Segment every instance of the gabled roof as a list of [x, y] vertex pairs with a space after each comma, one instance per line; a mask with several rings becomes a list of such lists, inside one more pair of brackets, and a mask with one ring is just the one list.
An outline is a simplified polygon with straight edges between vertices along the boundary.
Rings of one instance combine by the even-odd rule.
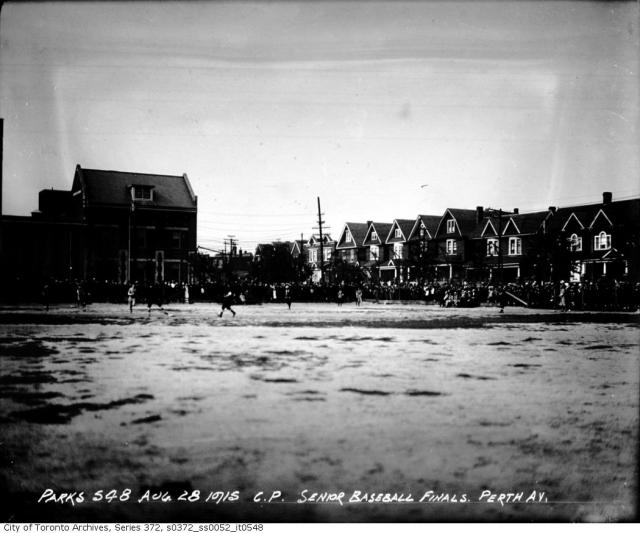
[[579, 206], [558, 208], [548, 222], [548, 227], [551, 232], [557, 232], [564, 231], [566, 226], [572, 221], [577, 221], [582, 228], [587, 227], [597, 212], [599, 206], [587, 205], [585, 206]]
[[296, 249], [301, 254], [304, 248], [304, 241], [302, 240], [294, 240], [292, 244], [291, 245], [290, 252], [293, 254]]
[[479, 237], [497, 236], [498, 232], [495, 227], [493, 222], [492, 222], [491, 218], [485, 218], [481, 224], [482, 230]]
[[[360, 247], [362, 246], [368, 229], [368, 223], [346, 222], [338, 240], [336, 248], [341, 249], [346, 249]], [[354, 241], [349, 243], [345, 242], [345, 237], [347, 230], [351, 235]]]
[[[307, 246], [320, 246], [320, 238], [319, 234], [313, 234], [307, 242]], [[322, 240], [323, 246], [330, 245], [335, 242], [328, 233], [323, 233]]]
[[[409, 219], [395, 219], [390, 229], [387, 234], [385, 242], [387, 243], [404, 242], [408, 241], [415, 222], [415, 220]], [[400, 230], [402, 236], [398, 238], [395, 237], [395, 232], [396, 228]]]
[[545, 219], [549, 216], [549, 211], [536, 211], [538, 212], [525, 213], [514, 215], [510, 218], [513, 218], [522, 234], [533, 234], [538, 232], [541, 228]]
[[515, 217], [511, 216], [506, 220], [506, 223], [503, 219], [504, 228], [503, 226], [502, 235], [518, 235], [522, 233], [516, 221]]
[[494, 216], [485, 216], [481, 223], [473, 234], [473, 238], [490, 238], [498, 236], [499, 231], [503, 235], [522, 235], [536, 233], [540, 228], [544, 220], [550, 212], [546, 211], [519, 214], [503, 212], [502, 219], [493, 211]]
[[399, 267], [404, 265], [408, 265], [410, 264], [406, 259], [398, 258], [393, 258], [384, 262], [380, 267], [383, 268]]
[[575, 213], [576, 212], [572, 212], [566, 220], [564, 224], [561, 229], [562, 231], [566, 230], [568, 225], [573, 221], [579, 225], [580, 229], [584, 229], [584, 225], [579, 219]]
[[614, 226], [611, 220], [601, 208], [596, 214], [589, 226], [589, 228], [593, 228], [593, 227], [598, 219], [601, 218], [605, 219], [607, 224], [610, 226]]
[[[592, 229], [596, 221], [602, 221], [609, 225], [609, 223], [614, 226], [629, 225], [634, 225], [637, 227], [640, 222], [640, 198], [634, 198], [634, 199], [615, 201], [605, 204], [602, 203], [558, 208], [553, 216], [549, 220], [548, 225], [549, 231], [563, 231], [569, 219], [572, 219], [572, 214], [576, 217], [583, 227]], [[603, 214], [606, 218], [602, 218]]]
[[432, 239], [435, 235], [436, 231], [441, 219], [441, 216], [435, 215], [418, 215], [413, 225], [408, 238], [409, 240], [420, 239], [420, 228], [422, 224], [425, 228], [427, 237]]
[[452, 218], [455, 219], [457, 234], [459, 236], [471, 235], [477, 224], [476, 221], [477, 210], [463, 209], [450, 208], [446, 210], [439, 223], [435, 234], [439, 236], [453, 235], [445, 232], [441, 232], [441, 229], [445, 220]]
[[181, 176], [133, 173], [108, 170], [84, 169], [77, 165], [72, 188], [74, 192], [82, 190], [86, 206], [97, 205], [105, 205], [129, 207], [131, 203], [131, 186], [153, 187], [154, 199], [148, 205], [152, 207], [167, 208], [196, 209], [197, 205], [197, 198], [194, 194], [186, 174]]
[[[384, 244], [386, 235], [388, 234], [392, 224], [388, 223], [370, 222], [365, 236], [362, 242], [365, 245], [380, 245]], [[371, 236], [374, 230], [377, 235], [377, 239], [372, 241]]]

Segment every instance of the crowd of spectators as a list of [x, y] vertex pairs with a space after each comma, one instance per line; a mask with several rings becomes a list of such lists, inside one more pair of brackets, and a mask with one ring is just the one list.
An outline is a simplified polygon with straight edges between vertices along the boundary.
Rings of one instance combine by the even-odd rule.
[[[225, 294], [232, 293], [236, 304], [254, 304], [285, 301], [289, 297], [295, 302], [337, 302], [339, 290], [345, 302], [356, 302], [356, 291], [360, 291], [364, 300], [373, 302], [392, 301], [420, 301], [445, 307], [473, 307], [482, 305], [507, 306], [512, 305], [565, 310], [607, 310], [636, 311], [640, 309], [640, 282], [604, 278], [593, 282], [570, 283], [565, 281], [551, 282], [526, 281], [512, 282], [499, 285], [488, 282], [398, 282], [367, 283], [356, 285], [337, 284], [295, 283], [268, 284], [246, 279], [230, 283], [210, 283], [186, 285], [173, 282], [152, 285], [135, 283], [136, 302], [145, 303], [152, 293], [166, 303], [221, 302]], [[3, 303], [13, 305], [31, 302], [40, 302], [47, 306], [54, 304], [71, 302], [81, 307], [94, 302], [126, 303], [130, 284], [107, 281], [52, 280], [39, 284], [22, 283], [18, 279], [0, 296]]]

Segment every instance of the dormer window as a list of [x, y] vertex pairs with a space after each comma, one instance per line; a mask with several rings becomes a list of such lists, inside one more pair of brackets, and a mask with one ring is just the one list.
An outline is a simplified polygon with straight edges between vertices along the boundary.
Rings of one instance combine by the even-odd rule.
[[347, 231], [345, 235], [345, 242], [350, 243], [352, 242], [352, 237], [349, 231]]
[[402, 233], [400, 229], [398, 228], [396, 228], [394, 237], [396, 238], [400, 238], [402, 237]]
[[376, 231], [372, 231], [371, 236], [371, 240], [373, 241], [378, 240], [377, 232]]
[[131, 192], [132, 200], [137, 201], [153, 201], [153, 186], [141, 185], [132, 185], [131, 188]]

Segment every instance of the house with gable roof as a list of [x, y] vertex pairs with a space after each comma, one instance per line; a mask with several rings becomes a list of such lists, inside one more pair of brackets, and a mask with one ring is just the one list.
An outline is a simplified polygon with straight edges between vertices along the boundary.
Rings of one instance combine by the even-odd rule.
[[305, 254], [307, 262], [312, 270], [311, 280], [314, 282], [320, 282], [322, 275], [322, 268], [324, 268], [326, 281], [330, 281], [330, 264], [335, 254], [336, 242], [332, 239], [330, 235], [325, 233], [322, 237], [322, 242], [318, 234], [314, 234], [310, 237], [305, 246]]
[[475, 249], [472, 240], [476, 228], [484, 218], [483, 208], [479, 206], [475, 210], [450, 208], [446, 209], [437, 226], [432, 243], [432, 251], [435, 262], [435, 277], [442, 280], [461, 279], [466, 279], [469, 264], [473, 261]]
[[369, 228], [368, 223], [346, 222], [336, 243], [336, 253], [338, 258], [350, 264], [356, 265], [360, 265], [367, 261], [367, 257], [368, 247], [364, 245], [364, 240]]
[[602, 203], [559, 208], [554, 211], [552, 219], [548, 221], [549, 232], [555, 236], [555, 244], [558, 250], [555, 259], [557, 266], [555, 278], [561, 276], [567, 280], [576, 281], [584, 280], [595, 281], [604, 276], [616, 277], [629, 276], [637, 278], [640, 242], [640, 198], [614, 201], [610, 192], [603, 192]]
[[366, 259], [360, 265], [368, 276], [372, 279], [376, 280], [380, 279], [380, 266], [389, 258], [389, 252], [388, 248], [385, 244], [385, 238], [393, 224], [379, 222], [367, 221], [368, 228], [363, 241], [363, 245], [366, 249]]
[[389, 251], [388, 259], [385, 264], [380, 266], [381, 278], [395, 279], [401, 282], [408, 280], [410, 276], [410, 269], [412, 264], [410, 260], [410, 251], [408, 243], [410, 234], [415, 222], [413, 219], [394, 219], [387, 233], [385, 241]]
[[488, 267], [489, 280], [513, 281], [534, 276], [540, 271], [540, 263], [544, 261], [544, 255], [539, 254], [546, 243], [543, 237], [543, 223], [549, 216], [549, 211], [540, 211], [528, 213], [519, 213], [517, 209], [514, 212], [503, 214], [503, 221], [497, 225], [502, 227], [500, 238], [485, 233], [484, 238], [485, 242], [483, 247], [485, 255], [485, 263]]
[[409, 233], [407, 240], [407, 244], [409, 248], [409, 260], [411, 264], [411, 278], [432, 278], [433, 276], [429, 274], [430, 266], [433, 262], [433, 254], [430, 249], [432, 242], [441, 219], [441, 215], [418, 215], [415, 220]]
[[294, 260], [298, 260], [302, 257], [304, 258], [306, 250], [305, 245], [305, 240], [295, 240], [290, 243], [290, 253]]

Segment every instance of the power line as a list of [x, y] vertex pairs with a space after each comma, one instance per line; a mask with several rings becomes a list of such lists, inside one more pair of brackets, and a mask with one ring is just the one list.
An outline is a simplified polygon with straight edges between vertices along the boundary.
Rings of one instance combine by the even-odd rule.
[[[260, 213], [250, 212], [252, 213], [237, 212], [233, 213], [208, 210], [206, 216], [210, 216], [214, 217], [221, 216], [248, 217], [309, 217], [309, 212], [301, 213], [280, 213], [276, 214], [272, 213]], [[201, 215], [199, 212], [199, 218]]]

